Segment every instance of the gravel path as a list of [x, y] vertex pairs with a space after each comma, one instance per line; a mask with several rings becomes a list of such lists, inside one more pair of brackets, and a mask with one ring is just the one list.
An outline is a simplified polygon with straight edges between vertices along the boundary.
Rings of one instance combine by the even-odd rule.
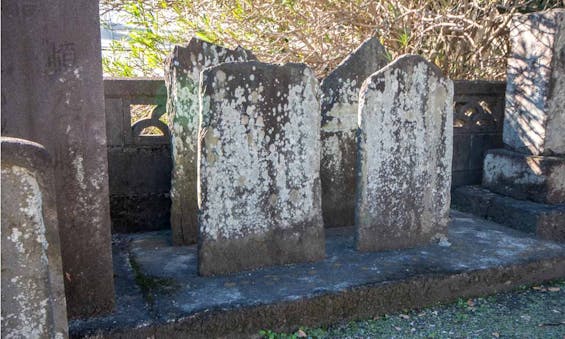
[[333, 325], [327, 328], [303, 328], [292, 334], [276, 333], [266, 330], [260, 333], [265, 338], [298, 338], [302, 337], [319, 338], [554, 338], [565, 339], [565, 279], [548, 284], [525, 287], [514, 291], [481, 298], [468, 299], [460, 299], [455, 303], [440, 305], [418, 310], [407, 310], [403, 312], [379, 317], [373, 319]]

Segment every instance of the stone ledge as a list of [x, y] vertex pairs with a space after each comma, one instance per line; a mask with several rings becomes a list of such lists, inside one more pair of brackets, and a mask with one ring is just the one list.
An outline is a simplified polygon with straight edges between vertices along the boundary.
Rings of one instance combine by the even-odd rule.
[[[199, 277], [196, 273], [196, 247], [175, 247], [170, 244], [169, 232], [155, 232], [144, 234], [115, 236], [114, 246], [117, 298], [117, 310], [109, 316], [73, 321], [70, 328], [72, 337], [130, 338], [137, 337], [165, 337], [169, 338], [206, 337], [253, 334], [264, 328], [280, 331], [294, 330], [299, 326], [319, 326], [337, 322], [369, 317], [406, 308], [421, 307], [462, 297], [478, 296], [565, 276], [565, 245], [539, 240], [520, 232], [458, 212], [453, 211], [449, 235], [450, 247], [432, 245], [408, 250], [368, 253], [360, 253], [354, 250], [353, 228], [335, 228], [327, 230], [327, 256], [324, 261], [316, 263], [279, 266], [218, 277]], [[135, 274], [168, 282], [173, 288], [156, 295], [151, 302], [144, 301], [141, 291], [135, 283]]]
[[46, 169], [50, 169], [52, 165], [51, 157], [44, 147], [44, 146], [38, 143], [23, 139], [8, 137], [1, 137], [1, 145], [2, 161], [4, 165], [15, 165], [23, 167], [43, 173]]
[[527, 155], [503, 149], [488, 150], [484, 162], [483, 186], [494, 192], [522, 200], [530, 200], [541, 203], [556, 204], [565, 204], [565, 157]]
[[549, 205], [515, 199], [495, 193], [487, 189], [477, 186], [464, 186], [455, 189], [452, 195], [452, 201], [453, 207], [461, 211], [471, 213], [475, 215], [527, 233], [536, 234], [539, 238], [557, 241], [565, 241], [565, 205]]

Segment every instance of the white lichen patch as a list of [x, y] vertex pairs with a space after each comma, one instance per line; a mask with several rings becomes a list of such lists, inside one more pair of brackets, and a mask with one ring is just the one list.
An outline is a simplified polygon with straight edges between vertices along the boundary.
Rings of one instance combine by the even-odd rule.
[[[206, 131], [202, 139], [199, 177], [200, 213], [200, 232], [204, 238], [214, 240], [221, 238], [235, 239], [278, 229], [286, 229], [315, 220], [320, 220], [319, 173], [320, 155], [319, 151], [320, 111], [318, 96], [318, 84], [312, 72], [303, 66], [293, 65], [278, 66], [254, 63], [240, 65], [239, 73], [248, 75], [227, 83], [222, 87], [217, 76], [220, 71], [230, 75], [236, 68], [226, 64], [204, 71], [203, 85], [217, 83], [203, 89], [202, 129]], [[257, 80], [269, 78], [269, 74], [278, 74], [286, 71], [291, 74], [287, 83], [277, 80]], [[266, 97], [264, 93], [281, 93], [276, 99]]]
[[86, 190], [87, 186], [85, 180], [85, 175], [83, 163], [83, 159], [81, 155], [74, 153], [73, 152], [73, 157], [72, 164], [74, 168], [76, 178], [79, 186], [82, 190]]
[[359, 228], [374, 230], [368, 233], [377, 236], [381, 231], [384, 239], [419, 238], [429, 239], [446, 230], [449, 209], [452, 153], [452, 121], [453, 85], [451, 81], [443, 77], [427, 61], [415, 56], [404, 56], [375, 74], [364, 83], [361, 93], [359, 112], [361, 171], [361, 180], [358, 186], [360, 200], [358, 206]]
[[358, 102], [360, 84], [358, 84], [356, 80], [346, 79], [338, 79], [339, 87], [335, 90], [331, 90], [330, 93], [325, 93], [321, 100], [333, 101], [334, 102], [329, 111], [324, 113], [328, 118], [322, 127], [323, 131], [333, 132], [338, 131], [351, 131], [357, 129], [357, 124]]

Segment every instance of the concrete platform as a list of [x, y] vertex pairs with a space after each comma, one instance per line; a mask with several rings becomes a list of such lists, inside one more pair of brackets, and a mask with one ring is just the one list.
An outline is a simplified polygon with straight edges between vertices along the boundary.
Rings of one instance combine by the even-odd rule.
[[71, 337], [97, 336], [112, 338], [164, 337], [168, 338], [211, 337], [230, 335], [256, 334], [261, 329], [292, 330], [300, 326], [317, 326], [360, 318], [366, 318], [401, 309], [426, 306], [436, 302], [488, 294], [546, 280], [565, 277], [565, 245], [537, 239], [527, 234], [452, 210], [452, 220], [449, 231], [449, 244], [434, 245], [408, 250], [373, 253], [361, 253], [354, 250], [353, 228], [326, 229], [327, 258], [319, 263], [291, 265], [267, 268], [219, 277], [199, 277], [196, 273], [196, 247], [172, 247], [168, 231], [116, 236], [114, 240], [114, 255], [117, 307], [114, 313], [104, 317], [70, 321]]

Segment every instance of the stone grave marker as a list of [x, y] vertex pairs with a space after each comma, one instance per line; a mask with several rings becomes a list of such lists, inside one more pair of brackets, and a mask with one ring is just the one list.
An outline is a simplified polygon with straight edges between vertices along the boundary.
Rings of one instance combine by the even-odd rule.
[[511, 53], [508, 59], [506, 99], [503, 135], [503, 142], [518, 152], [535, 155], [565, 155], [565, 13], [565, 8], [547, 11], [515, 16], [512, 21], [510, 32]]
[[105, 111], [101, 56], [99, 10], [98, 2], [89, 0], [27, 1], [7, 0], [2, 2], [2, 90], [2, 135], [26, 139], [39, 143], [45, 147], [54, 160], [55, 185], [68, 315], [72, 318], [89, 316], [112, 311], [114, 304], [114, 288], [111, 243], [111, 224], [109, 210], [108, 172]]
[[1, 169], [1, 222], [2, 248], [1, 265], [2, 269], [1, 280], [2, 285], [1, 294], [2, 338], [67, 338], [67, 317], [56, 206], [52, 162], [46, 150], [39, 144], [20, 139], [1, 137], [2, 162]]
[[197, 176], [197, 144], [199, 101], [198, 93], [201, 71], [206, 67], [225, 62], [245, 61], [256, 59], [251, 52], [239, 47], [234, 50], [227, 49], [192, 37], [187, 46], [175, 46], [174, 50], [166, 63], [166, 80], [168, 96], [167, 111], [169, 115], [169, 125], [172, 137], [172, 145], [173, 165], [171, 189], [171, 225], [174, 245], [186, 245], [196, 243], [197, 239]]
[[365, 41], [321, 82], [321, 99], [322, 117], [321, 140], [322, 153], [320, 174], [322, 186], [322, 205], [325, 227], [344, 226], [350, 226], [354, 224], [355, 197], [355, 169], [357, 158], [357, 143], [356, 139], [359, 89], [366, 78], [383, 67], [388, 63], [386, 51], [377, 38], [373, 37]]
[[442, 75], [437, 67], [419, 56], [405, 55], [374, 74], [365, 81], [360, 91], [359, 112], [359, 162], [357, 187], [356, 224], [356, 240], [358, 249], [364, 251], [376, 251], [406, 248], [426, 244], [445, 237], [449, 218], [453, 125], [453, 82]]
[[506, 98], [503, 134], [503, 140], [509, 150], [490, 150], [485, 157], [483, 179], [483, 186], [494, 192], [518, 199], [530, 200], [548, 204], [565, 204], [565, 9], [555, 9], [554, 10], [518, 15], [513, 18], [510, 32], [511, 54], [508, 60]]
[[199, 142], [199, 274], [204, 275], [221, 274], [264, 266], [289, 263], [313, 261], [324, 258], [325, 245], [321, 205], [321, 194], [319, 173], [320, 157], [319, 138], [320, 122], [319, 85], [312, 71], [303, 64], [272, 65], [253, 61], [242, 63], [227, 63], [204, 70], [201, 91], [202, 96], [201, 127]]
[[565, 9], [553, 9], [526, 14], [516, 14], [509, 25], [511, 52], [508, 60], [506, 94], [503, 134], [504, 149], [489, 149], [484, 157], [482, 183], [483, 188], [473, 187], [461, 187], [454, 190], [454, 203], [461, 209], [516, 229], [535, 234], [539, 237], [556, 241], [565, 241], [565, 65]]

